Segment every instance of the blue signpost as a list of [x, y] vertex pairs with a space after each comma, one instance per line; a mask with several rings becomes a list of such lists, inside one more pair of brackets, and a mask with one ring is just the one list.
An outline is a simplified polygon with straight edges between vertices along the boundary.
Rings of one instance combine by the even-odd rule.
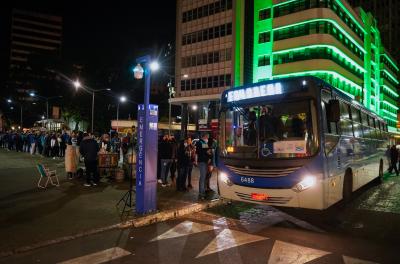
[[[150, 62], [150, 56], [146, 56], [137, 59], [137, 63], [144, 65], [144, 69], [139, 65], [135, 68], [135, 78], [140, 77], [140, 72], [141, 70], [145, 78], [145, 93], [144, 104], [138, 106], [138, 129], [137, 133], [138, 142], [136, 170], [136, 213], [140, 214], [144, 214], [155, 211], [157, 208], [156, 191], [157, 193], [157, 162], [158, 134], [157, 130], [158, 118], [158, 105], [149, 105], [150, 91], [150, 79], [151, 71], [149, 66]], [[139, 71], [138, 77], [136, 75]]]

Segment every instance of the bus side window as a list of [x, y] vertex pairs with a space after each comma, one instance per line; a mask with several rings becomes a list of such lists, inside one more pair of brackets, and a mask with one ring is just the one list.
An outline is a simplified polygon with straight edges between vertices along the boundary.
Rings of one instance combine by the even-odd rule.
[[363, 112], [361, 112], [362, 125], [363, 131], [363, 137], [366, 138], [370, 138], [370, 130], [369, 130], [367, 114]]
[[353, 132], [352, 123], [351, 118], [350, 120], [349, 106], [348, 104], [342, 101], [340, 101], [340, 109], [341, 117], [340, 124], [341, 134], [347, 136], [353, 136]]
[[324, 132], [331, 134], [338, 135], [339, 133], [338, 134], [337, 124], [333, 122], [329, 122], [328, 124], [327, 112], [327, 108], [329, 100], [333, 99], [332, 98], [330, 91], [322, 90], [321, 95], [321, 101], [323, 105], [324, 115], [324, 119], [323, 117], [324, 123], [324, 128], [328, 129]]
[[354, 134], [355, 137], [361, 137], [363, 136], [362, 132], [362, 128], [360, 114], [360, 110], [357, 109], [353, 106], [351, 106], [351, 111], [353, 124]]

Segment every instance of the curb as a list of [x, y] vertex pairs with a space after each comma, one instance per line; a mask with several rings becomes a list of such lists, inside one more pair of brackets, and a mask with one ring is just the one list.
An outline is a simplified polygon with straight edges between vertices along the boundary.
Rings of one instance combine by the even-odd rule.
[[55, 239], [45, 241], [34, 244], [27, 246], [20, 247], [12, 250], [6, 251], [0, 251], [0, 258], [10, 257], [10, 256], [30, 251], [44, 247], [56, 244], [73, 240], [87, 236], [96, 234], [116, 229], [125, 229], [131, 227], [137, 228], [144, 226], [177, 218], [178, 217], [193, 213], [199, 212], [203, 210], [224, 204], [224, 201], [221, 199], [215, 199], [204, 203], [196, 203], [186, 206], [174, 209], [170, 209], [165, 211], [161, 211], [156, 213], [139, 217], [120, 223], [108, 226], [90, 230], [86, 231], [73, 235], [66, 236]]

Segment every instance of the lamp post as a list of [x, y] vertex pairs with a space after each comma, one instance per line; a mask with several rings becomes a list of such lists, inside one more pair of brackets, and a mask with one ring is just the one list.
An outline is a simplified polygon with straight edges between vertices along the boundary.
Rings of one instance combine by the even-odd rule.
[[64, 96], [59, 96], [47, 97], [38, 95], [33, 92], [32, 91], [29, 95], [32, 97], [42, 99], [46, 101], [46, 118], [49, 119], [49, 100], [61, 98]]
[[95, 94], [96, 92], [105, 91], [109, 91], [112, 89], [108, 88], [95, 90], [81, 84], [79, 80], [77, 80], [73, 82], [73, 84], [77, 90], [80, 88], [81, 88], [85, 91], [92, 94], [92, 98], [91, 117], [91, 132], [93, 135], [94, 129], [94, 114], [95, 98]]
[[127, 101], [125, 100], [127, 100], [125, 96], [121, 96], [119, 99], [117, 106], [117, 127], [116, 129], [118, 134], [119, 130], [118, 132], [119, 126], [119, 109], [120, 103], [123, 103]]
[[[23, 127], [23, 106], [20, 102], [18, 105], [20, 106], [20, 127], [24, 128]], [[13, 104], [13, 100], [11, 99], [7, 99], [7, 103], [11, 104], [12, 102]], [[11, 106], [10, 109], [12, 110], [15, 108]]]

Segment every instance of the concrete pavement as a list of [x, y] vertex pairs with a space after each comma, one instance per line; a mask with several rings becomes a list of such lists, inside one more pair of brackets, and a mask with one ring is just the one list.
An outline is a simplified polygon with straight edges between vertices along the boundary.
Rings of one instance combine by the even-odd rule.
[[200, 212], [189, 216], [165, 222], [139, 228], [109, 231], [25, 253], [1, 259], [0, 263], [66, 263], [70, 264], [125, 263], [225, 263], [233, 264], [256, 263], [282, 264], [325, 263], [343, 264], [358, 263], [362, 264], [373, 263], [397, 263], [398, 249], [396, 245], [382, 244], [371, 241], [324, 232], [318, 232], [293, 226], [269, 225], [261, 224], [261, 228], [254, 230], [248, 224], [239, 219], [234, 219], [215, 214]]
[[[109, 182], [105, 179], [96, 187], [82, 187], [82, 181], [77, 180], [67, 181], [64, 170], [64, 164], [62, 160], [54, 160], [24, 153], [9, 152], [0, 148], [0, 211], [0, 234], [3, 239], [0, 240], [0, 252], [4, 255], [12, 254], [16, 251], [25, 251], [32, 247], [43, 246], [57, 242], [72, 239], [80, 236], [114, 228], [118, 228], [121, 222], [126, 226], [135, 224], [142, 225], [150, 222], [154, 222], [203, 209], [209, 203], [197, 204], [198, 171], [194, 169], [193, 190], [185, 193], [177, 193], [173, 187], [158, 188], [158, 208], [160, 212], [166, 212], [170, 214], [157, 214], [155, 218], [148, 218], [132, 224], [131, 219], [136, 219], [132, 212], [121, 214], [122, 205], [117, 209], [116, 204], [128, 189], [128, 182], [121, 183]], [[39, 175], [35, 167], [38, 162], [46, 164], [48, 167], [57, 169], [61, 183], [60, 187], [50, 187], [44, 190], [38, 189], [36, 185]], [[177, 213], [177, 209], [182, 210]]]

